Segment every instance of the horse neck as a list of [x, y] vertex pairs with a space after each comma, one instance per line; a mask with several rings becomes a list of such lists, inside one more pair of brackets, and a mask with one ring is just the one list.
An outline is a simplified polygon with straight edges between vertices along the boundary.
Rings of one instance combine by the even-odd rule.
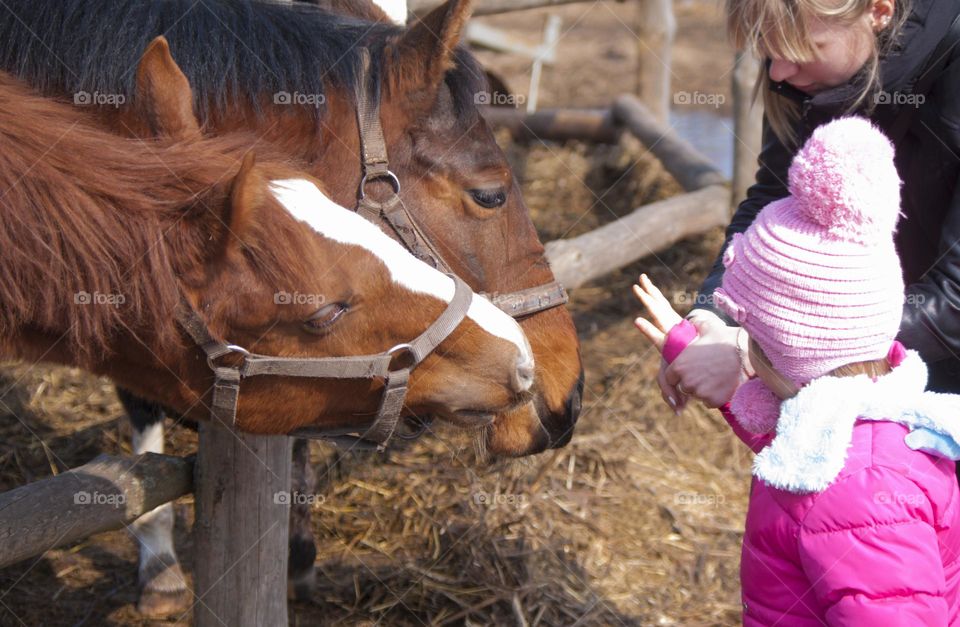
[[[181, 342], [171, 316], [179, 301], [178, 273], [188, 266], [201, 263], [197, 231], [214, 220], [190, 215], [188, 209], [201, 200], [207, 209], [224, 206], [226, 191], [210, 191], [218, 168], [228, 162], [177, 145], [154, 151], [150, 146], [121, 139], [83, 124], [69, 108], [47, 101], [0, 77], [0, 190], [6, 190], [0, 200], [0, 249], [0, 338], [15, 355], [31, 354], [38, 344], [56, 343], [56, 359], [87, 368], [107, 359], [122, 345], [137, 344], [150, 351]], [[210, 211], [197, 211], [198, 216], [209, 216]]]

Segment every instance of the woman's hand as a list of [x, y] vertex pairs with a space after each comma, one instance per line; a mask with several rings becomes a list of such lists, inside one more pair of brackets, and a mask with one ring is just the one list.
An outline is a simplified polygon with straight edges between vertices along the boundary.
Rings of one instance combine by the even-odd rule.
[[698, 398], [707, 406], [717, 408], [729, 402], [737, 388], [752, 375], [752, 368], [748, 358], [746, 333], [742, 328], [727, 326], [717, 315], [700, 309], [690, 321], [697, 327], [699, 337], [686, 348], [663, 372], [665, 393], [671, 390], [677, 390]]
[[[697, 328], [698, 336], [670, 365], [662, 361], [657, 380], [664, 400], [677, 414], [684, 408], [689, 397], [696, 397], [710, 407], [719, 407], [729, 402], [738, 386], [749, 378], [752, 371], [747, 354], [747, 335], [741, 328], [727, 326], [716, 314], [698, 309], [690, 319]], [[681, 319], [661, 292], [652, 283], [646, 275], [641, 275], [638, 284], [633, 286], [633, 293], [650, 313], [652, 321], [639, 317], [633, 323], [661, 353], [666, 335]]]

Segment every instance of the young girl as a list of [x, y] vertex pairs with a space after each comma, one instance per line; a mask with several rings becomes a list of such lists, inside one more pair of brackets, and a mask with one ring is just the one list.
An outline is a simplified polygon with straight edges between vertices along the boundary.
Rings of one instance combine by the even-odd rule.
[[[960, 245], [960, 196], [957, 192], [960, 174], [960, 4], [953, 0], [725, 0], [728, 31], [736, 46], [750, 50], [763, 60], [758, 92], [764, 103], [764, 135], [756, 180], [735, 213], [727, 230], [727, 240], [746, 229], [765, 205], [787, 195], [786, 176], [792, 157], [816, 126], [851, 113], [869, 118], [895, 142], [905, 218], [895, 238], [908, 291], [898, 338], [909, 348], [917, 350], [930, 365], [930, 385], [933, 390], [960, 392]], [[725, 403], [749, 373], [749, 362], [736, 360], [746, 353], [737, 329], [710, 298], [723, 277], [724, 267], [719, 259], [701, 288], [691, 319], [700, 330], [699, 351], [682, 355], [657, 378], [665, 399], [681, 405], [690, 395], [715, 408]]]
[[[899, 184], [890, 142], [865, 119], [844, 118], [816, 129], [789, 166], [789, 195], [764, 207], [747, 231], [734, 237], [724, 256], [725, 273], [715, 301], [741, 327], [757, 377], [739, 386], [724, 414], [737, 434], [757, 453], [741, 556], [744, 625], [953, 625], [960, 621], [960, 495], [952, 461], [960, 450], [960, 396], [925, 392], [928, 370], [918, 355], [896, 342], [905, 292], [892, 236], [899, 214]], [[653, 323], [638, 318], [637, 325], [670, 362], [685, 350], [696, 359], [696, 329], [677, 315], [644, 275], [634, 292], [653, 314]]]

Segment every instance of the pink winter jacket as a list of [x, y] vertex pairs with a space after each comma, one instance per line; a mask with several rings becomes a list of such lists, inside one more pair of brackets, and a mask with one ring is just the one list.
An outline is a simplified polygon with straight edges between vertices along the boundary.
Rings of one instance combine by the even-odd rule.
[[[911, 428], [895, 422], [853, 417], [852, 437], [839, 473], [824, 489], [814, 492], [800, 492], [777, 488], [760, 478], [753, 478], [741, 555], [741, 587], [744, 625], [804, 626], [808, 625], [907, 626], [957, 625], [960, 596], [960, 495], [953, 461], [911, 449], [904, 440]], [[745, 430], [725, 406], [721, 411], [736, 434], [756, 453], [755, 474], [765, 466], [772, 477], [778, 477], [772, 468], [780, 457], [791, 458], [791, 447], [776, 449], [772, 439], [782, 437], [782, 414], [775, 433], [759, 435]], [[687, 332], [670, 334], [663, 356], [670, 362], [694, 336]], [[824, 415], [845, 399], [828, 399]], [[831, 439], [844, 437], [839, 430]]]

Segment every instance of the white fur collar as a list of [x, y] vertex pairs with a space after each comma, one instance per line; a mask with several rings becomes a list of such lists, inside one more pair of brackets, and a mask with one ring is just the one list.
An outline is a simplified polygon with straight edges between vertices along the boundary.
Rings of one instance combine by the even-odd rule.
[[811, 382], [794, 397], [781, 403], [775, 439], [759, 453], [754, 462], [753, 474], [771, 486], [795, 493], [819, 492], [828, 487], [844, 467], [855, 423], [858, 419], [896, 422], [914, 429], [926, 430], [960, 444], [960, 395], [925, 392], [927, 380], [927, 367], [915, 351], [908, 351], [905, 360], [890, 373], [874, 381], [866, 375], [851, 377], [822, 377]]

